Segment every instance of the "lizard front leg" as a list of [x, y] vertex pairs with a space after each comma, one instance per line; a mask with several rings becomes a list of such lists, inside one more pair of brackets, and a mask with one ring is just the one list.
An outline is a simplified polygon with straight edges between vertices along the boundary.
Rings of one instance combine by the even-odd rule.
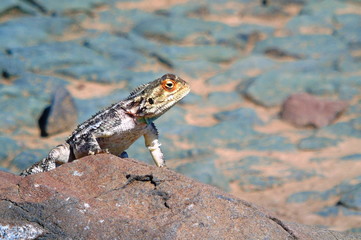
[[148, 149], [150, 152], [153, 159], [155, 163], [158, 167], [165, 167], [166, 165], [165, 163], [163, 154], [160, 148], [161, 145], [158, 140], [158, 132], [154, 124], [152, 123], [148, 125], [149, 132], [148, 130], [146, 134], [144, 134], [145, 144]]
[[102, 149], [99, 144], [96, 138], [97, 138], [99, 134], [95, 135], [94, 133], [89, 133], [87, 134], [82, 136], [78, 138], [73, 140], [74, 156], [75, 154], [76, 159], [89, 155], [93, 155], [101, 153], [108, 153], [108, 149]]

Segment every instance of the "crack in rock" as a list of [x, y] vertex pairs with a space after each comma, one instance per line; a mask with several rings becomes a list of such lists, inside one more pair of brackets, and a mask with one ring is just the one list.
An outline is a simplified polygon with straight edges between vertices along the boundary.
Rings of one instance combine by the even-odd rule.
[[163, 182], [163, 180], [160, 180], [152, 175], [153, 174], [143, 175], [137, 175], [127, 174], [126, 177], [128, 180], [126, 184], [121, 188], [123, 189], [127, 187], [127, 186], [135, 181], [148, 182], [148, 181], [152, 184], [154, 185], [154, 189], [156, 189], [157, 186], [160, 185], [161, 182]]
[[292, 230], [288, 227], [279, 219], [275, 217], [271, 216], [267, 216], [268, 218], [277, 224], [285, 230], [292, 238], [292, 239], [297, 240], [299, 239]]
[[127, 186], [135, 181], [148, 182], [149, 182], [154, 185], [154, 192], [152, 192], [153, 195], [160, 196], [164, 202], [164, 206], [169, 209], [170, 209], [170, 207], [167, 201], [171, 198], [170, 194], [164, 191], [158, 190], [157, 187], [165, 180], [161, 180], [157, 178], [151, 174], [145, 175], [137, 175], [127, 174], [126, 177], [128, 180], [126, 184], [121, 188], [123, 189], [127, 187]]

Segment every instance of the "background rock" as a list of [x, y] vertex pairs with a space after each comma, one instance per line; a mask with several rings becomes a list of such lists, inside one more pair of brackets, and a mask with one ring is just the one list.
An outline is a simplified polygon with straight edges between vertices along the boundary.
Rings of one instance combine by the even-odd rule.
[[52, 135], [58, 133], [68, 130], [72, 130], [76, 127], [77, 119], [77, 112], [73, 98], [67, 90], [63, 88], [60, 88], [55, 91], [52, 101], [51, 105], [45, 109], [42, 115], [39, 120], [39, 124], [41, 131], [41, 135], [44, 136]]
[[281, 115], [283, 119], [297, 126], [313, 126], [319, 128], [328, 125], [346, 109], [347, 103], [339, 101], [326, 100], [322, 100], [315, 97], [309, 94], [305, 93], [299, 93], [290, 96], [284, 103]]

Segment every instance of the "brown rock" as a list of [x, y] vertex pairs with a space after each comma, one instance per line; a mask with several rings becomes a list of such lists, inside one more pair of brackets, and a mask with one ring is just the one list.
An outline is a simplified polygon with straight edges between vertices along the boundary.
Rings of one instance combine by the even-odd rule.
[[236, 198], [214, 187], [200, 183], [167, 169], [162, 169], [129, 159], [121, 159], [115, 156], [107, 154], [93, 155], [62, 166], [52, 171], [21, 178], [5, 172], [0, 172], [0, 180], [3, 181], [0, 186], [0, 237], [4, 236], [9, 239], [16, 233], [24, 239], [31, 239], [35, 238], [44, 239], [358, 239], [357, 235], [345, 234], [322, 229], [286, 223], [246, 202]]
[[297, 126], [312, 126], [318, 128], [331, 124], [347, 107], [349, 105], [345, 102], [336, 100], [328, 100], [320, 99], [307, 93], [297, 93], [292, 95], [285, 100], [281, 114], [281, 118]]

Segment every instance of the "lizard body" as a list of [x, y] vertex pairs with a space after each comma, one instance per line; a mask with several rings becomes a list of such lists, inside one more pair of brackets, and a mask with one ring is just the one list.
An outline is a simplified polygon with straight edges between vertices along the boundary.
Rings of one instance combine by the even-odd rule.
[[146, 146], [149, 150], [155, 163], [159, 167], [164, 167], [165, 163], [158, 139], [158, 133], [153, 121], [159, 117], [190, 92], [189, 84], [174, 74], [166, 74], [160, 78], [138, 87], [125, 99], [99, 112], [77, 127], [64, 143], [57, 146], [50, 151], [47, 157], [21, 172], [20, 175], [25, 176], [41, 172], [49, 171], [64, 163], [70, 162], [85, 156], [105, 152], [123, 157], [127, 157], [125, 150], [140, 137], [144, 136]]

